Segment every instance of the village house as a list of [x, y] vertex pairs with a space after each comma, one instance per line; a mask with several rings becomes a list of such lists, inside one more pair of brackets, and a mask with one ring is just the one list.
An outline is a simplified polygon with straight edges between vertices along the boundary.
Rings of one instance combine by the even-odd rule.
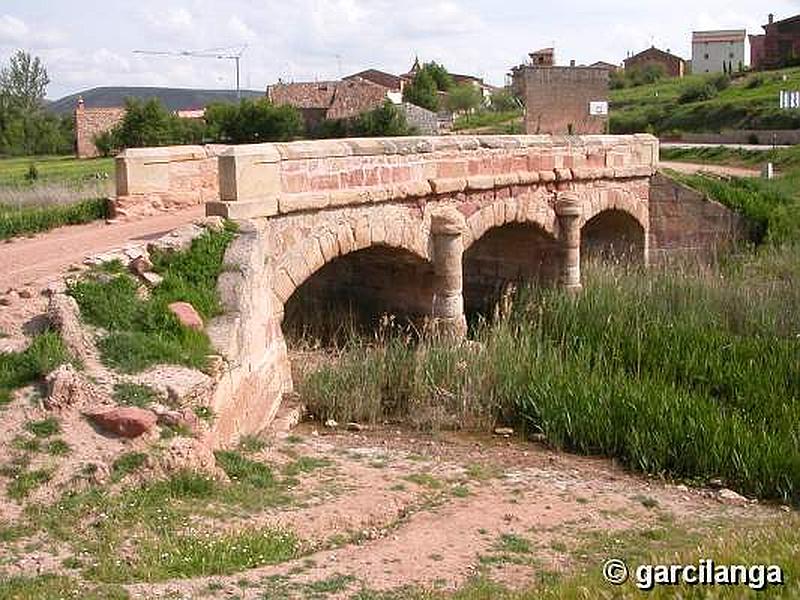
[[692, 72], [697, 74], [714, 73], [731, 73], [744, 70], [745, 61], [745, 50], [746, 30], [715, 30], [713, 31], [694, 31], [692, 39]]
[[569, 66], [556, 66], [554, 49], [548, 48], [529, 54], [530, 61], [511, 70], [512, 92], [524, 101], [525, 109], [524, 123], [526, 134], [601, 134], [606, 132], [608, 116], [609, 69], [601, 67], [575, 66], [573, 60]]
[[340, 119], [354, 117], [380, 106], [388, 99], [389, 89], [371, 81], [360, 78], [349, 78], [341, 81], [331, 81], [284, 83], [280, 82], [267, 87], [266, 95], [270, 102], [277, 105], [289, 105], [299, 109], [308, 128], [313, 128], [325, 119]]
[[629, 57], [624, 62], [624, 67], [626, 70], [635, 69], [642, 69], [652, 65], [657, 65], [662, 67], [666, 76], [673, 78], [679, 78], [684, 76], [685, 72], [685, 60], [671, 53], [668, 48], [665, 52], [653, 46], [652, 47]]
[[789, 66], [800, 64], [800, 14], [780, 21], [774, 21], [774, 14], [769, 14], [767, 24], [763, 26], [765, 34], [749, 35], [751, 60], [751, 68], [755, 70], [764, 70], [777, 69]]

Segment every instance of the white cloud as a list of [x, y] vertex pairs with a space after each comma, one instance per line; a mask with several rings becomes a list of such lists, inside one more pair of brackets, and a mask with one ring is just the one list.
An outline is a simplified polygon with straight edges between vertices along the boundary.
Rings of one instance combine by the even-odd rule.
[[30, 30], [26, 23], [20, 19], [8, 14], [0, 15], [0, 45], [17, 43], [23, 41], [30, 34]]

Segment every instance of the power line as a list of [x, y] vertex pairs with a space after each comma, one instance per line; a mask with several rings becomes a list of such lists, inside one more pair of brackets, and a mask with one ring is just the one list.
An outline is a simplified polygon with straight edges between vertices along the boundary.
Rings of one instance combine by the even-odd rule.
[[235, 64], [235, 74], [237, 98], [241, 100], [240, 75], [240, 61], [244, 53], [248, 46], [245, 44], [240, 46], [213, 48], [202, 50], [165, 51], [143, 50], [134, 50], [133, 52], [137, 54], [148, 55], [199, 58], [209, 58], [221, 60], [233, 60]]

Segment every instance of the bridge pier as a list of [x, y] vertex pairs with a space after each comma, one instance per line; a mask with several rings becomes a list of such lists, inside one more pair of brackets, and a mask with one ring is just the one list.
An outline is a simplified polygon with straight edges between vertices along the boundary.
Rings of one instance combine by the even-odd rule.
[[465, 221], [461, 213], [453, 209], [434, 214], [431, 218], [432, 258], [434, 273], [434, 287], [432, 313], [434, 328], [437, 333], [450, 337], [461, 338], [466, 335], [467, 327], [464, 310], [463, 289], [463, 269], [462, 265], [463, 251], [462, 235]]
[[563, 250], [560, 283], [568, 291], [577, 293], [582, 290], [580, 261], [581, 241], [581, 231], [579, 222], [582, 212], [582, 203], [579, 194], [571, 191], [559, 192], [555, 209], [559, 220]]

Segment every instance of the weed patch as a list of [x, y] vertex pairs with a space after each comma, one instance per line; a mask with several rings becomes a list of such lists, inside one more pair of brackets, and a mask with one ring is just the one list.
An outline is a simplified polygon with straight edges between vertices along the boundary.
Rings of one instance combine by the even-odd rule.
[[210, 343], [205, 333], [184, 327], [167, 308], [170, 303], [178, 301], [190, 302], [206, 321], [220, 313], [220, 307], [216, 292], [216, 279], [221, 271], [224, 253], [234, 234], [231, 228], [221, 232], [206, 232], [194, 241], [187, 251], [170, 254], [157, 254], [153, 256], [154, 269], [163, 276], [163, 281], [153, 289], [149, 298], [143, 301], [137, 294], [138, 284], [130, 275], [119, 273], [110, 278], [91, 274], [70, 286], [68, 291], [78, 302], [84, 320], [109, 332], [98, 343], [103, 362], [120, 371], [130, 373], [137, 372], [157, 363], [181, 364], [195, 368], [205, 368], [207, 355], [211, 353]]
[[119, 404], [144, 408], [156, 401], [159, 397], [158, 392], [148, 385], [129, 383], [116, 383], [114, 386], [113, 396], [115, 401]]
[[30, 384], [42, 378], [56, 367], [69, 360], [69, 355], [60, 337], [55, 332], [47, 331], [35, 337], [28, 348], [22, 352], [16, 353], [0, 353], [0, 406], [11, 401], [11, 391]]

